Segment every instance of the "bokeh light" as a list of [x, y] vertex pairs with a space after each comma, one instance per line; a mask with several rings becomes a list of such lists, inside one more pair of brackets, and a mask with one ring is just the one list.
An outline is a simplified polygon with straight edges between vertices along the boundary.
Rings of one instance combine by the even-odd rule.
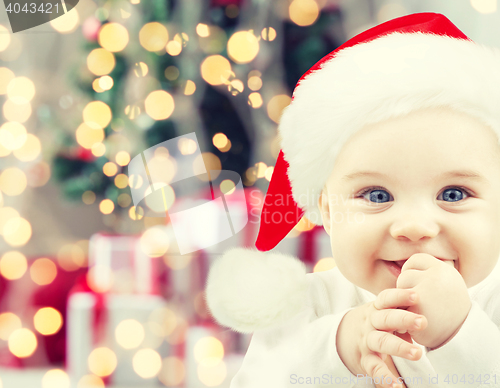
[[96, 93], [101, 93], [105, 91], [101, 86], [99, 83], [100, 79], [101, 78], [96, 78], [92, 83], [92, 87]]
[[112, 162], [108, 162], [103, 165], [103, 172], [106, 176], [111, 177], [117, 174], [118, 170], [118, 166], [114, 163]]
[[87, 66], [90, 71], [94, 74], [98, 76], [106, 75], [110, 73], [114, 68], [116, 64], [115, 58], [113, 54], [107, 50], [103, 48], [98, 48], [91, 51], [87, 57]]
[[208, 57], [202, 62], [201, 67], [201, 75], [204, 80], [208, 83], [212, 85], [220, 85], [228, 83], [228, 81], [232, 73], [231, 65], [229, 61], [224, 57], [220, 55], [213, 55]]
[[11, 42], [11, 34], [9, 30], [2, 25], [0, 25], [0, 52], [5, 51], [9, 46]]
[[168, 66], [165, 70], [164, 74], [166, 79], [173, 81], [177, 79], [179, 77], [180, 73], [178, 67], [171, 65], [173, 66]]
[[228, 143], [228, 139], [226, 135], [222, 133], [218, 133], [214, 135], [212, 139], [214, 146], [215, 146], [220, 149], [220, 148], [224, 148], [227, 144]]
[[27, 260], [25, 256], [21, 253], [16, 251], [10, 251], [5, 253], [4, 253], [0, 260], [0, 274], [5, 278], [9, 280], [13, 280], [21, 278], [27, 270]]
[[0, 235], [3, 235], [3, 229], [5, 225], [10, 219], [19, 217], [19, 213], [14, 208], [10, 207], [3, 207], [1, 208], [0, 209]]
[[315, 265], [313, 271], [314, 272], [320, 272], [327, 271], [331, 269], [335, 268], [336, 264], [334, 259], [332, 258], [334, 257], [330, 257], [326, 258], [323, 258], [318, 261]]
[[109, 124], [112, 118], [112, 113], [110, 107], [105, 103], [101, 101], [93, 101], [88, 103], [83, 110], [83, 119], [84, 123], [93, 128], [97, 127], [104, 128]]
[[262, 80], [261, 78], [256, 76], [253, 76], [248, 79], [248, 86], [251, 90], [256, 91], [260, 90], [262, 86]]
[[74, 271], [81, 267], [84, 267], [86, 264], [86, 255], [84, 249], [78, 244], [64, 244], [59, 250], [57, 254], [57, 259], [59, 266], [63, 269], [67, 271]]
[[91, 149], [95, 144], [99, 144], [103, 141], [105, 136], [103, 128], [96, 125], [90, 126], [82, 122], [76, 131], [76, 139], [78, 143], [83, 147], [87, 149]]
[[221, 361], [224, 356], [224, 349], [221, 341], [214, 337], [203, 337], [197, 341], [193, 349], [194, 355], [195, 360], [199, 363], [209, 364], [214, 365]]
[[161, 24], [157, 22], [152, 22], [144, 25], [139, 32], [139, 40], [142, 47], [147, 50], [152, 52], [159, 51], [164, 49], [169, 39], [169, 36], [167, 28]]
[[121, 166], [125, 166], [129, 164], [131, 158], [129, 153], [125, 151], [121, 151], [117, 153], [115, 157], [116, 163]]
[[267, 166], [266, 164], [262, 162], [259, 162], [255, 164], [255, 165], [257, 169], [256, 175], [257, 173], [257, 178], [262, 178], [265, 176], [265, 172], [267, 168]]
[[22, 246], [26, 244], [29, 240], [31, 238], [32, 232], [31, 224], [25, 219], [20, 217], [15, 217], [17, 218], [12, 218], [5, 223], [3, 229], [3, 234], [5, 242], [14, 247]]
[[[92, 153], [95, 157], [99, 157], [104, 155], [106, 151], [106, 146], [101, 142], [94, 142], [91, 147], [91, 151]], [[101, 133], [104, 134], [103, 130]]]
[[115, 177], [114, 181], [115, 185], [119, 188], [122, 189], [128, 186], [128, 179], [127, 175], [123, 174], [119, 174]]
[[53, 29], [62, 34], [67, 34], [71, 33], [76, 30], [79, 24], [79, 16], [78, 12], [76, 8], [72, 8], [72, 9], [62, 15], [49, 21]]
[[163, 120], [169, 118], [173, 112], [175, 106], [173, 97], [168, 92], [161, 90], [151, 92], [146, 98], [145, 103], [145, 110], [148, 115], [152, 118], [156, 120]]
[[132, 319], [126, 319], [118, 324], [115, 330], [115, 338], [118, 344], [122, 347], [126, 349], [131, 349], [136, 348], [141, 345], [145, 337], [145, 333], [143, 325], [136, 320]]
[[118, 196], [117, 201], [120, 207], [128, 207], [131, 203], [132, 200], [131, 199], [130, 195], [126, 193], [123, 193]]
[[166, 386], [176, 386], [181, 385], [185, 378], [185, 368], [183, 360], [175, 356], [171, 356], [164, 359], [163, 360], [161, 369], [158, 375], [159, 380]]
[[233, 181], [229, 179], [228, 179], [221, 181], [220, 188], [221, 192], [225, 194], [226, 195], [230, 195], [235, 191], [236, 187]]
[[104, 214], [110, 214], [113, 212], [114, 208], [114, 202], [109, 199], [105, 199], [101, 201], [99, 205], [99, 210]]
[[197, 374], [200, 381], [205, 385], [209, 387], [215, 387], [221, 385], [226, 378], [227, 374], [227, 369], [225, 363], [222, 361], [215, 365], [208, 364], [199, 364], [197, 367]]
[[149, 69], [146, 63], [142, 62], [137, 62], [134, 67], [134, 74], [138, 77], [145, 77], [148, 73]]
[[130, 119], [132, 120], [136, 118], [141, 112], [141, 111], [140, 107], [133, 105], [127, 105], [124, 110], [125, 115]]
[[255, 109], [260, 108], [263, 104], [263, 100], [260, 94], [261, 93], [256, 92], [249, 94], [248, 101], [250, 106]]
[[94, 82], [97, 81], [97, 84], [99, 88], [103, 91], [109, 90], [113, 87], [114, 83], [113, 78], [107, 75], [105, 75], [95, 80]]
[[20, 318], [15, 314], [11, 312], [0, 313], [0, 339], [7, 341], [10, 335], [16, 330], [22, 328], [22, 323]]
[[265, 40], [269, 41], [273, 41], [276, 37], [277, 36], [276, 31], [274, 28], [270, 27], [268, 28], [264, 28], [261, 32], [261, 37]]
[[267, 107], [267, 111], [269, 118], [278, 124], [280, 120], [283, 109], [289, 105], [291, 101], [291, 97], [287, 95], [276, 95], [268, 102]]
[[182, 155], [190, 155], [197, 151], [197, 144], [193, 139], [181, 138], [178, 143], [178, 148]]
[[144, 209], [140, 206], [134, 207], [136, 206], [132, 206], [129, 210], [129, 217], [133, 220], [141, 220], [144, 216]]
[[159, 257], [163, 255], [167, 252], [169, 245], [169, 239], [163, 227], [156, 226], [148, 229], [142, 234], [140, 241], [140, 245], [144, 253], [151, 257]]
[[317, 3], [313, 0], [294, 0], [290, 3], [289, 10], [289, 15], [291, 20], [295, 23], [300, 26], [308, 26], [314, 23], [317, 19], [319, 15], [319, 8]]
[[237, 79], [233, 80], [232, 80], [228, 86], [228, 90], [232, 92], [233, 95], [237, 95], [239, 93], [243, 92], [244, 88], [244, 85], [242, 81]]
[[111, 375], [115, 369], [117, 365], [117, 358], [115, 354], [111, 349], [105, 347], [101, 347], [93, 350], [88, 358], [88, 365], [91, 372], [99, 377], [105, 377]]
[[196, 85], [193, 81], [189, 80], [187, 80], [186, 83], [184, 90], [184, 95], [193, 95], [196, 90]]
[[30, 274], [31, 278], [36, 284], [40, 286], [50, 284], [56, 278], [57, 274], [57, 267], [53, 261], [47, 258], [39, 258], [32, 263], [30, 267]]
[[19, 160], [25, 162], [32, 161], [36, 159], [40, 155], [41, 151], [41, 143], [39, 139], [35, 135], [31, 134], [27, 134], [26, 140], [23, 145], [19, 148], [13, 151], [15, 157]]
[[93, 375], [85, 375], [80, 378], [77, 385], [77, 388], [105, 388], [105, 385], [103, 381], [100, 377]]
[[235, 62], [239, 64], [249, 63], [256, 57], [259, 51], [259, 41], [252, 32], [248, 31], [238, 31], [233, 34], [228, 41], [227, 45], [227, 49], [229, 57]]
[[96, 199], [96, 194], [92, 191], [85, 191], [82, 195], [82, 202], [85, 204], [90, 205], [94, 203]]
[[272, 176], [274, 171], [274, 167], [273, 166], [269, 166], [265, 171], [264, 176], [266, 180], [271, 181]]
[[0, 144], [4, 147], [10, 150], [16, 150], [22, 147], [25, 143], [28, 137], [26, 129], [23, 125], [17, 122], [8, 122], [3, 124], [0, 128]]
[[36, 337], [34, 333], [30, 330], [26, 328], [21, 328], [16, 330], [9, 336], [8, 341], [8, 347], [11, 353], [17, 357], [21, 358], [25, 358], [31, 356], [35, 351], [38, 345]]
[[[146, 196], [145, 202], [148, 207], [152, 210], [158, 213], [162, 213], [171, 208], [175, 200], [175, 192], [171, 186], [163, 183], [155, 183], [146, 190], [144, 195]], [[152, 192], [152, 187], [156, 191]]]
[[53, 369], [46, 372], [42, 378], [42, 388], [70, 388], [71, 384], [70, 383], [70, 379], [67, 373], [60, 369]]
[[10, 99], [5, 101], [2, 111], [4, 116], [7, 121], [11, 121], [20, 123], [24, 123], [28, 120], [32, 113], [31, 103], [28, 102], [20, 104], [15, 103]]
[[45, 307], [38, 310], [34, 316], [34, 327], [40, 334], [45, 335], [51, 335], [57, 333], [61, 328], [63, 323], [63, 319], [61, 313], [55, 309], [51, 307]]
[[103, 25], [99, 32], [98, 39], [99, 44], [105, 49], [111, 52], [118, 52], [123, 50], [127, 45], [129, 41], [129, 37], [128, 30], [122, 25], [118, 23], [112, 22]]
[[[219, 176], [221, 169], [221, 162], [219, 158], [212, 153], [206, 152], [201, 154], [196, 157], [193, 163], [193, 169], [198, 178], [203, 181], [214, 180]], [[205, 167], [208, 174], [198, 175], [202, 173], [203, 169], [202, 166]]]
[[29, 78], [25, 77], [16, 77], [8, 84], [7, 89], [7, 95], [10, 100], [17, 104], [24, 104], [30, 102], [33, 98], [35, 94], [35, 87], [33, 82]]
[[154, 377], [158, 374], [162, 366], [162, 360], [159, 354], [155, 350], [151, 349], [140, 349], [134, 356], [132, 362], [134, 371], [141, 377], [146, 379]]
[[0, 190], [5, 194], [9, 196], [16, 196], [21, 194], [26, 189], [27, 183], [27, 179], [25, 173], [20, 169], [16, 167], [11, 167], [5, 169], [0, 175]]
[[166, 51], [169, 55], [174, 56], [176, 56], [180, 54], [182, 50], [182, 44], [177, 41], [173, 40], [172, 39], [166, 46]]
[[201, 23], [199, 23], [196, 27], [196, 31], [199, 36], [202, 37], [208, 37], [210, 33], [208, 26], [208, 25]]
[[295, 225], [294, 229], [295, 229], [301, 232], [312, 230], [315, 226], [315, 224], [310, 221], [305, 217], [302, 217], [300, 221]]
[[480, 13], [484, 14], [488, 14], [495, 13], [497, 10], [497, 0], [470, 0], [471, 5], [474, 9]]

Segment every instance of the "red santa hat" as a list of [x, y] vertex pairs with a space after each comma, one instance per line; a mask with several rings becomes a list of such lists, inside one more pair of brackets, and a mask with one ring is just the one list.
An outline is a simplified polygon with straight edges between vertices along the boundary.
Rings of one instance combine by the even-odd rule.
[[[317, 225], [323, 224], [317, 203], [319, 196], [333, 168], [337, 155], [347, 140], [363, 126], [406, 114], [422, 108], [446, 106], [477, 117], [500, 134], [500, 51], [477, 44], [469, 39], [442, 14], [421, 13], [404, 16], [381, 24], [354, 37], [316, 63], [297, 83], [291, 103], [283, 112], [278, 129], [281, 140], [281, 149], [267, 193], [261, 217], [260, 229], [256, 244], [258, 250], [267, 251], [275, 247], [304, 216]], [[261, 284], [262, 272], [261, 264], [265, 261], [269, 263], [270, 272], [278, 276], [283, 270], [283, 262], [280, 258], [281, 269], [271, 265], [278, 258], [255, 251], [251, 256], [249, 251], [233, 250], [221, 258], [210, 274], [207, 286], [207, 302], [212, 313], [219, 322], [236, 330], [247, 332], [281, 322], [300, 311], [304, 298], [296, 291], [305, 289], [305, 280], [295, 283], [291, 289], [289, 282], [272, 286], [283, 299], [274, 305], [258, 291], [245, 289], [243, 294], [226, 288], [232, 282], [223, 276], [234, 276], [221, 269], [242, 266], [246, 267], [245, 276], [254, 279], [254, 283], [237, 279], [235, 284]], [[252, 306], [248, 316], [233, 314], [229, 307], [237, 298], [240, 305]], [[294, 259], [288, 261], [296, 279], [306, 271]], [[252, 273], [252, 265], [259, 269]]]

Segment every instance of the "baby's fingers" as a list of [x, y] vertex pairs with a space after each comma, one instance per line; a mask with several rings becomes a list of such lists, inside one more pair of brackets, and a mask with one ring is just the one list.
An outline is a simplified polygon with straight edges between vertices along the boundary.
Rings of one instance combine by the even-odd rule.
[[379, 357], [374, 354], [368, 354], [362, 358], [361, 363], [368, 376], [372, 378], [377, 385], [384, 388], [392, 388], [401, 387], [401, 384], [399, 384], [396, 376], [391, 372], [386, 364]]
[[382, 310], [376, 311], [371, 315], [370, 322], [375, 329], [386, 331], [396, 331], [402, 333], [410, 331], [416, 331], [424, 329], [427, 327], [427, 320], [425, 316], [399, 309], [386, 309]]
[[374, 302], [373, 306], [378, 310], [390, 308], [390, 309], [397, 308], [403, 306], [411, 306], [417, 304], [418, 294], [414, 290], [410, 289], [399, 289], [386, 289], [380, 292]]
[[370, 351], [380, 354], [387, 354], [404, 358], [411, 360], [419, 360], [422, 352], [420, 348], [408, 342], [393, 334], [382, 331], [372, 331], [366, 338], [366, 345]]

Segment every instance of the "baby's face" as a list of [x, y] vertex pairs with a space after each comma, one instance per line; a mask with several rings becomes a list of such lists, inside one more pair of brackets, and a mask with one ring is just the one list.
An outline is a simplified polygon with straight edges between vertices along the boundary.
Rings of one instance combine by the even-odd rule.
[[325, 228], [330, 235], [333, 257], [344, 276], [355, 284], [375, 294], [387, 288], [395, 288], [398, 272], [395, 262], [407, 259], [415, 253], [426, 253], [448, 262], [460, 272], [468, 288], [479, 283], [492, 271], [500, 254], [500, 148], [495, 132], [478, 120], [467, 115], [443, 108], [422, 110], [406, 116], [367, 126], [351, 137], [341, 150], [319, 203]]

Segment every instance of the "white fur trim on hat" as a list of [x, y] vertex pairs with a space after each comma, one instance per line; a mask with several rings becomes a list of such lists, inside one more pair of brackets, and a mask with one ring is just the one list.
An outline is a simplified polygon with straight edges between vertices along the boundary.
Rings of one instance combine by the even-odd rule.
[[305, 266], [300, 260], [290, 256], [278, 253], [266, 253], [251, 249], [235, 248], [230, 250], [212, 264], [208, 276], [206, 290], [206, 297], [207, 305], [212, 315], [220, 325], [229, 327], [238, 332], [246, 333], [284, 323], [305, 308], [307, 297], [307, 283]]
[[479, 118], [500, 136], [500, 50], [486, 47], [470, 41], [432, 34], [396, 32], [372, 41], [341, 50], [318, 70], [307, 76], [295, 89], [293, 101], [284, 111], [280, 121], [279, 130], [284, 158], [289, 164], [288, 174], [294, 199], [300, 207], [306, 210], [305, 216], [318, 225], [323, 224], [317, 204], [320, 193], [333, 169], [335, 159], [348, 138], [365, 125], [404, 115], [419, 109], [432, 107], [447, 106]]

